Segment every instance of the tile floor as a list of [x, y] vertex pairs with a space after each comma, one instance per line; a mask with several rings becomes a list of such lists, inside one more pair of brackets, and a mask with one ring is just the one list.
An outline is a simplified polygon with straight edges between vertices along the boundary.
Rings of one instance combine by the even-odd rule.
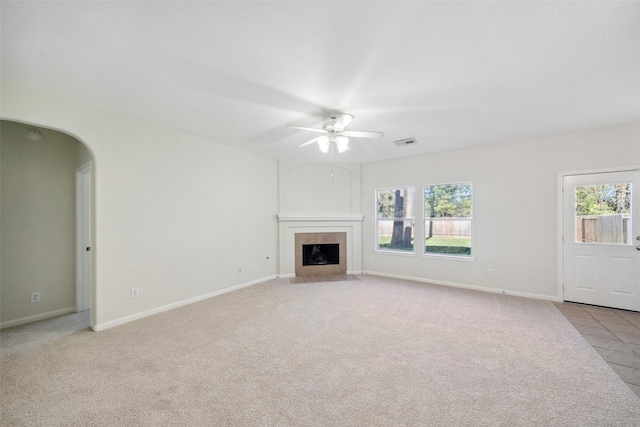
[[566, 302], [554, 304], [570, 322], [636, 394], [640, 397], [640, 313], [622, 310]]

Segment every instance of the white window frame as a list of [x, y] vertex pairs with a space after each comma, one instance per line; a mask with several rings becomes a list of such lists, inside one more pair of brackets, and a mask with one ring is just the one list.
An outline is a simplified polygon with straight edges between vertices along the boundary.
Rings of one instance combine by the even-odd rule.
[[[397, 186], [376, 188], [374, 198], [375, 237], [375, 246], [374, 251], [381, 253], [408, 256], [416, 256], [416, 251], [415, 247], [416, 225], [415, 211], [416, 203], [416, 187], [412, 185], [401, 185]], [[388, 249], [383, 249], [379, 248], [379, 224], [380, 218], [378, 218], [378, 195], [379, 191], [390, 190], [396, 190], [400, 189], [413, 189], [413, 217], [393, 218], [384, 218], [385, 221], [393, 220], [412, 221], [413, 224], [412, 229], [412, 235], [414, 243], [412, 250]]]
[[[422, 257], [461, 261], [475, 261], [473, 240], [474, 204], [474, 196], [473, 181], [460, 181], [458, 182], [450, 182], [431, 184], [424, 184], [422, 191], [422, 226], [423, 230], [422, 237]], [[426, 213], [426, 199], [425, 194], [428, 187], [442, 186], [447, 185], [458, 185], [461, 184], [467, 184], [471, 185], [471, 216], [468, 218], [427, 218]], [[426, 222], [429, 221], [470, 221], [470, 243], [471, 253], [470, 255], [460, 254], [440, 254], [428, 252], [426, 250], [426, 245], [427, 229]]]

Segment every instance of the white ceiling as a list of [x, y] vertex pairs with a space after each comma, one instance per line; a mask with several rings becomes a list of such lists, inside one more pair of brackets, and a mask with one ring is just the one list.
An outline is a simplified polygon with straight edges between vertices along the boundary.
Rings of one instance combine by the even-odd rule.
[[[351, 139], [352, 151], [335, 156], [338, 162], [365, 162], [640, 120], [640, 2], [5, 2], [1, 4], [2, 76], [23, 84], [188, 131], [217, 141], [285, 160], [311, 162], [331, 160], [314, 145], [298, 149], [298, 145], [318, 135], [288, 128], [287, 124], [319, 127], [333, 109], [356, 116], [347, 129], [384, 131], [382, 140]], [[416, 146], [396, 147], [393, 140], [416, 137]]]

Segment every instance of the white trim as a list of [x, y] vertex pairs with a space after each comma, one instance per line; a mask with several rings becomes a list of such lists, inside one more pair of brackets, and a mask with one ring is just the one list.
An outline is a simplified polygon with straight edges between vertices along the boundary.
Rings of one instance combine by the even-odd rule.
[[625, 166], [621, 167], [613, 167], [598, 169], [594, 169], [580, 170], [559, 172], [559, 175], [565, 176], [586, 175], [606, 173], [629, 172], [635, 172], [640, 171], [640, 166]]
[[585, 175], [603, 173], [610, 173], [636, 171], [640, 170], [640, 166], [626, 166], [624, 167], [613, 167], [597, 169], [581, 170], [559, 172], [557, 179], [557, 280], [557, 296], [559, 301], [564, 301], [563, 283], [564, 273], [564, 258], [563, 231], [564, 212], [563, 210], [564, 200], [563, 188], [565, 176]]
[[379, 272], [367, 271], [364, 274], [376, 276], [393, 278], [397, 279], [406, 280], [432, 284], [466, 289], [485, 292], [501, 294], [522, 297], [544, 300], [555, 302], [560, 302], [563, 300], [555, 296], [552, 296], [514, 291], [502, 289], [490, 288], [474, 285], [429, 279], [417, 277], [400, 275]]
[[[92, 162], [90, 161], [75, 169], [75, 185], [76, 237], [76, 293], [76, 307], [79, 312], [91, 308], [91, 299], [88, 307], [84, 307], [84, 303], [85, 285], [82, 280], [84, 269], [84, 262], [85, 250], [83, 237], [84, 237], [82, 226], [84, 217], [83, 202], [85, 194], [83, 191], [82, 180], [82, 175], [89, 172], [89, 182], [90, 186], [89, 193], [91, 198], [91, 172]], [[89, 293], [91, 293], [91, 282], [89, 285]], [[90, 282], [92, 277], [90, 273]]]
[[7, 321], [0, 323], [0, 329], [2, 329], [20, 325], [37, 321], [55, 317], [72, 313], [76, 313], [76, 307], [74, 306], [48, 312], [12, 320]]
[[279, 222], [328, 222], [337, 221], [341, 222], [346, 221], [362, 221], [364, 214], [352, 214], [330, 215], [296, 215], [278, 214], [277, 217]]
[[475, 256], [459, 255], [440, 255], [424, 253], [420, 257], [427, 259], [436, 259], [454, 261], [475, 262]]
[[271, 280], [277, 278], [276, 274], [267, 277], [248, 282], [209, 293], [152, 309], [103, 323], [98, 323], [92, 326], [93, 331], [101, 331], [133, 321], [163, 312], [167, 311], [186, 305], [208, 299], [220, 295]]
[[76, 172], [83, 172], [90, 171], [92, 162], [90, 159], [89, 161], [82, 165], [76, 168]]
[[563, 212], [564, 196], [563, 192], [564, 178], [565, 174], [561, 172], [562, 173], [558, 173], [557, 184], [557, 252], [557, 290], [556, 290], [558, 298], [562, 301], [564, 300], [563, 284], [564, 270], [563, 266], [564, 262], [563, 227], [563, 220], [564, 210]]
[[375, 249], [374, 252], [382, 254], [396, 255], [401, 256], [410, 256], [412, 257], [416, 255], [416, 252], [414, 251], [391, 250], [389, 249]]

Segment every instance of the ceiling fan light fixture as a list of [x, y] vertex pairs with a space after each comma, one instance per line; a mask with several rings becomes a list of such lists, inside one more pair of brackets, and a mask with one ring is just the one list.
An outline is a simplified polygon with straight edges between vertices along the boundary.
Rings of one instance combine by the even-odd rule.
[[353, 115], [341, 113], [342, 114], [332, 114], [329, 121], [325, 122], [321, 129], [296, 125], [288, 125], [288, 127], [301, 130], [314, 132], [324, 134], [321, 136], [310, 140], [299, 145], [299, 147], [304, 147], [317, 142], [321, 152], [326, 153], [335, 145], [339, 153], [350, 150], [349, 143], [349, 137], [360, 138], [378, 138], [383, 136], [383, 132], [373, 131], [356, 131], [350, 130], [348, 131], [344, 129], [353, 119]]
[[349, 140], [347, 137], [343, 136], [337, 136], [336, 139], [336, 143], [338, 150], [339, 153], [342, 153], [348, 150], [349, 146], [348, 147]]
[[330, 144], [329, 138], [326, 136], [322, 136], [317, 139], [317, 141], [321, 152], [326, 153], [328, 152]]

